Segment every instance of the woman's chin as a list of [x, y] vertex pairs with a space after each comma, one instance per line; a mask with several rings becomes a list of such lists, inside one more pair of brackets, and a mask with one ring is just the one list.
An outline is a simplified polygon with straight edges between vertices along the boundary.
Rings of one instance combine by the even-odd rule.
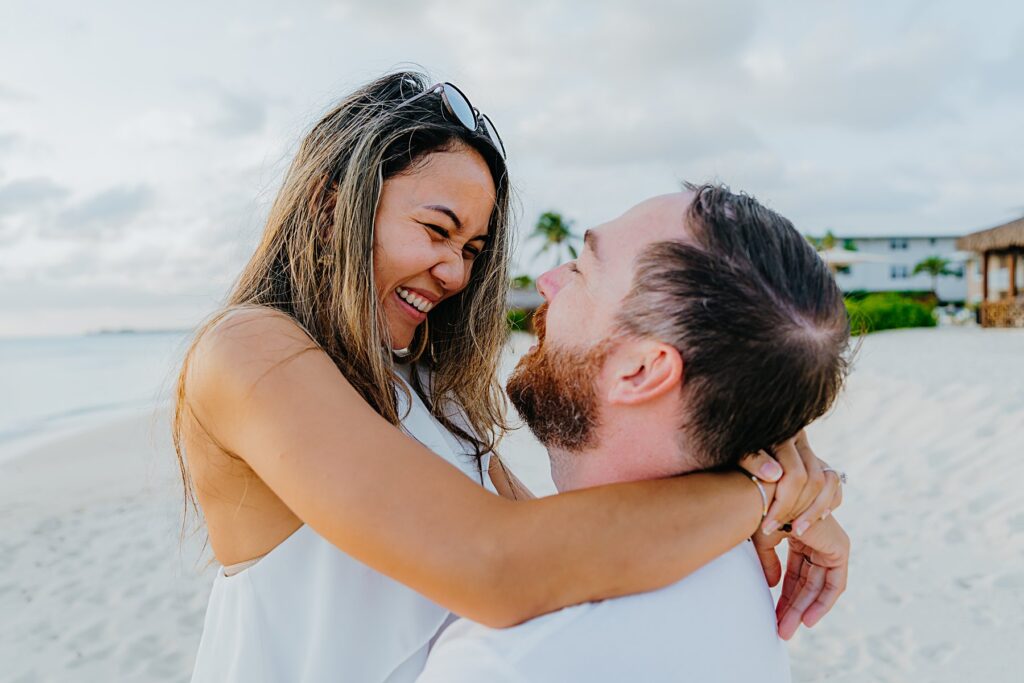
[[391, 346], [393, 350], [398, 350], [407, 349], [412, 345], [415, 335], [415, 329], [411, 333], [404, 330], [398, 333], [392, 333], [391, 338]]
[[391, 320], [387, 326], [390, 341], [390, 345], [393, 350], [397, 350], [407, 348], [413, 343], [418, 325], [394, 324]]

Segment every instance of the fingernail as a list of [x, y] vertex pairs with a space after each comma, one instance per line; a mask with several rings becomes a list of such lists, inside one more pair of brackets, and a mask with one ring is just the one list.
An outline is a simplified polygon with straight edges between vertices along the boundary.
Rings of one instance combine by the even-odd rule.
[[780, 465], [773, 461], [770, 461], [763, 464], [760, 468], [760, 473], [763, 479], [770, 481], [774, 481], [782, 475], [782, 470]]
[[807, 520], [803, 520], [796, 524], [794, 528], [795, 534], [799, 537], [809, 528], [810, 524]]
[[775, 520], [769, 520], [763, 524], [762, 530], [764, 534], [768, 535], [775, 531], [778, 527], [778, 522]]
[[831, 514], [831, 510], [830, 509], [826, 509], [821, 516], [821, 520], [825, 519]]

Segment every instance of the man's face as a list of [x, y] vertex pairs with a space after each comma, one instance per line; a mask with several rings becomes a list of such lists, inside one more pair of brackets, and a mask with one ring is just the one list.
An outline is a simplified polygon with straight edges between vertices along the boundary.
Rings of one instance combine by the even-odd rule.
[[652, 198], [634, 207], [618, 218], [587, 231], [584, 246], [578, 259], [547, 272], [537, 280], [537, 287], [546, 302], [535, 315], [539, 343], [521, 359], [508, 383], [507, 391], [514, 406], [539, 440], [547, 446], [574, 451], [587, 447], [593, 438], [603, 400], [603, 389], [609, 378], [602, 376], [606, 360], [617, 342], [613, 337], [616, 315], [632, 284], [636, 258], [652, 242], [688, 239], [685, 217], [693, 196], [688, 191]]

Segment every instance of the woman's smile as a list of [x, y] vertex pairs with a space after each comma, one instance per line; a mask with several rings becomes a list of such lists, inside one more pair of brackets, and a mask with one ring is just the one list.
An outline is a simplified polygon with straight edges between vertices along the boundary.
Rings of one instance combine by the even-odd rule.
[[397, 303], [398, 308], [402, 311], [414, 322], [418, 325], [427, 319], [427, 312], [423, 311], [409, 303], [399, 291], [403, 288], [399, 288], [394, 291], [393, 296]]
[[396, 288], [396, 292], [400, 299], [407, 303], [414, 308], [424, 313], [429, 313], [435, 306], [438, 300], [434, 295], [427, 294], [421, 290], [416, 290], [399, 286]]

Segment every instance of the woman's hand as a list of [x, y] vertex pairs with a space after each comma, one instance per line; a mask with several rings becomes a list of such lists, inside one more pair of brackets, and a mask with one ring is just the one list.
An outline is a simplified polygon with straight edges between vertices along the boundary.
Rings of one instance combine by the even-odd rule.
[[799, 537], [815, 522], [827, 516], [841, 504], [842, 498], [839, 476], [833, 471], [826, 472], [827, 464], [816, 457], [807, 440], [806, 433], [802, 430], [797, 435], [774, 448], [774, 458], [763, 451], [743, 459], [740, 464], [743, 469], [763, 480], [777, 483], [774, 499], [762, 524], [762, 531], [769, 535], [791, 520], [793, 532]]
[[[833, 516], [813, 525], [800, 539], [788, 537], [789, 555], [783, 588], [776, 610], [779, 634], [785, 640], [790, 639], [802, 623], [808, 627], [814, 626], [833, 606], [846, 588], [851, 540]], [[772, 541], [776, 544], [780, 541], [769, 536], [759, 542], [765, 544]], [[773, 556], [775, 550], [769, 550]], [[783, 534], [772, 534], [779, 537]]]
[[762, 450], [756, 453], [747, 455], [740, 461], [739, 465], [741, 469], [763, 481], [775, 483], [782, 477], [784, 473], [782, 468], [776, 460], [764, 450]]
[[[777, 481], [772, 502], [762, 525], [762, 533], [755, 534], [753, 538], [768, 584], [775, 587], [782, 577], [782, 566], [774, 548], [784, 539], [788, 538], [789, 554], [782, 594], [776, 609], [780, 637], [789, 640], [802, 623], [810, 628], [830, 610], [846, 587], [850, 542], [844, 530], [830, 515], [843, 502], [839, 475], [814, 455], [803, 430], [797, 436], [774, 448], [775, 459], [763, 451], [741, 461], [743, 469], [767, 481]], [[793, 519], [791, 527], [794, 537], [780, 531], [780, 520]], [[772, 463], [781, 466], [782, 476], [775, 479], [765, 478], [773, 473]]]

